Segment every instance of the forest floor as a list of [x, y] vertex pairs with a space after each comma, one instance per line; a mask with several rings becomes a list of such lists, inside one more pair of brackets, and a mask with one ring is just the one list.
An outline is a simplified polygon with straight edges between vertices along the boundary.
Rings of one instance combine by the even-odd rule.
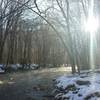
[[70, 69], [66, 68], [47, 68], [49, 69], [35, 70], [21, 72], [17, 72], [4, 74], [0, 74], [0, 100], [54, 100], [54, 99], [51, 93], [54, 88], [53, 89], [52, 79], [56, 78], [62, 75], [70, 73]]

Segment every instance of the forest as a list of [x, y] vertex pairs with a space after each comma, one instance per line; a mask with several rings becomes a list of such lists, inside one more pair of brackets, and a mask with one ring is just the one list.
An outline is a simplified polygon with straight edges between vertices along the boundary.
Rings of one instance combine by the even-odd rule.
[[[84, 88], [79, 85], [86, 85], [93, 86], [89, 84], [95, 84], [95, 82], [90, 79], [98, 79], [94, 81], [99, 81], [99, 75], [94, 75], [94, 73], [97, 74], [100, 70], [100, 24], [100, 0], [0, 0], [0, 90], [0, 94], [1, 100], [34, 100], [31, 98], [26, 99], [19, 96], [13, 94], [12, 98], [10, 98], [11, 92], [8, 96], [8, 99], [4, 95], [11, 88], [10, 92], [14, 88], [19, 90], [18, 85], [24, 92], [24, 87], [30, 87], [31, 89], [32, 81], [34, 84], [34, 77], [37, 81], [36, 86], [32, 87], [36, 90], [41, 90], [41, 82], [44, 84], [48, 84], [48, 80], [50, 83], [52, 79], [55, 79], [55, 87], [59, 90], [53, 95], [48, 95], [54, 99], [44, 99], [35, 99], [36, 100], [99, 100], [100, 98], [94, 98], [91, 99], [91, 95], [95, 97], [95, 96], [100, 97], [100, 89], [92, 94], [87, 96], [83, 98], [82, 95], [76, 96], [76, 95], [72, 97], [72, 93], [73, 90], [77, 95], [76, 90], [81, 87], [83, 93]], [[82, 74], [85, 72], [87, 78], [80, 80], [81, 76], [86, 77]], [[72, 75], [72, 79], [67, 78], [62, 75]], [[8, 84], [12, 85], [15, 83], [16, 86], [12, 87], [9, 87]], [[27, 78], [23, 77], [25, 76], [29, 78], [29, 83], [27, 83]], [[40, 80], [37, 78], [41, 76]], [[26, 83], [25, 86], [21, 84]], [[68, 94], [70, 90], [72, 92], [69, 94]], [[7, 88], [3, 85], [6, 84]], [[46, 87], [49, 87], [51, 83]], [[65, 89], [65, 83], [67, 84]], [[80, 86], [78, 88], [76, 84]], [[38, 77], [35, 77], [35, 73], [36, 75]], [[91, 76], [92, 74], [95, 78]], [[51, 77], [48, 76], [50, 74]], [[43, 82], [47, 82], [47, 83], [43, 83]], [[46, 81], [47, 76], [48, 78]], [[90, 87], [87, 91], [90, 89]], [[71, 80], [71, 85], [70, 81]], [[35, 93], [38, 94], [40, 93]]]

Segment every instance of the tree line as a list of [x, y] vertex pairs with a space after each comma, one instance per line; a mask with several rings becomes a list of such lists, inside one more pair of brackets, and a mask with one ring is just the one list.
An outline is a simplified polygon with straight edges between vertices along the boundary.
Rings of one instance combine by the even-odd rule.
[[[37, 64], [40, 66], [46, 67], [46, 66], [50, 64], [53, 66], [59, 66], [64, 63], [66, 62], [63, 56], [65, 56], [66, 53], [63, 46], [62, 46], [60, 41], [59, 40], [56, 35], [53, 34], [52, 28], [50, 28], [48, 24], [44, 23], [43, 18], [42, 20], [40, 16], [33, 15], [36, 16], [30, 19], [29, 18], [25, 18], [25, 11], [27, 11], [30, 3], [32, 1], [28, 0], [21, 0], [23, 1], [18, 0], [12, 1], [14, 0], [6, 0], [8, 1], [1, 0], [0, 3], [1, 7], [0, 14], [0, 63], [3, 64], [9, 65], [10, 64], [23, 64], [21, 65], [28, 64]], [[25, 67], [24, 65], [23, 68]]]
[[[0, 2], [0, 63], [7, 64], [18, 64], [16, 63], [25, 64], [29, 64], [34, 63], [44, 67], [48, 64], [51, 64], [55, 66], [59, 66], [63, 64], [70, 64], [70, 65], [72, 69], [72, 73], [78, 72], [79, 74], [81, 69], [88, 69], [91, 67], [90, 60], [90, 34], [86, 33], [82, 28], [82, 20], [87, 20], [88, 16], [88, 12], [90, 4], [90, 0], [74, 0], [76, 1], [70, 0], [46, 0], [48, 1], [39, 0], [41, 1], [33, 0], [2, 0]], [[99, 49], [99, 29], [97, 33], [96, 31], [95, 40], [95, 48], [96, 46], [95, 53], [95, 59], [99, 58], [98, 54], [96, 54]], [[94, 13], [99, 15], [99, 0], [95, 1], [95, 6]], [[30, 14], [29, 11], [31, 11], [31, 18], [27, 17], [24, 13]], [[95, 65], [97, 60], [95, 60]], [[77, 65], [77, 69], [76, 71], [76, 67]]]

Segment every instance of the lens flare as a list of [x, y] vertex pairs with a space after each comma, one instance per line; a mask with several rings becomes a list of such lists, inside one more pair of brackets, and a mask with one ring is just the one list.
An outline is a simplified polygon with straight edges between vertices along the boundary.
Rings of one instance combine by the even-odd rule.
[[99, 21], [97, 16], [94, 16], [94, 0], [91, 0], [90, 3], [88, 14], [88, 17], [84, 24], [84, 26], [86, 33], [89, 33], [90, 39], [90, 65], [93, 72], [95, 68], [94, 64], [95, 66], [94, 57], [94, 44], [95, 38], [95, 34], [99, 26]]
[[[90, 66], [93, 73], [95, 69], [94, 55], [94, 52], [95, 48], [94, 50], [95, 46], [94, 48], [95, 44], [94, 46], [95, 42], [95, 34], [98, 29], [99, 25], [99, 21], [97, 17], [95, 16], [94, 15], [94, 11], [93, 13], [94, 7], [94, 0], [91, 0], [90, 3], [90, 5], [88, 13], [88, 17], [85, 23], [85, 27], [84, 25], [86, 33], [89, 33], [90, 39]], [[92, 80], [95, 81], [95, 77], [96, 79], [95, 74], [92, 74], [94, 75]], [[95, 84], [92, 88], [94, 89], [95, 88]]]

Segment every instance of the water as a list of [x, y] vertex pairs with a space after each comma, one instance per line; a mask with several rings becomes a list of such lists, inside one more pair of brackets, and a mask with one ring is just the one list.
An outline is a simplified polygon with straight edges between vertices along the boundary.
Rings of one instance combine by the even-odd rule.
[[8, 74], [0, 75], [0, 81], [2, 81], [2, 84], [0, 84], [0, 100], [54, 100], [52, 93], [53, 87], [54, 89], [53, 85], [53, 81], [52, 81], [53, 79], [58, 77], [62, 75], [70, 73], [69, 69], [66, 70], [65, 68], [52, 68], [48, 69], [40, 70], [24, 72], [22, 73], [23, 72], [12, 73]]

